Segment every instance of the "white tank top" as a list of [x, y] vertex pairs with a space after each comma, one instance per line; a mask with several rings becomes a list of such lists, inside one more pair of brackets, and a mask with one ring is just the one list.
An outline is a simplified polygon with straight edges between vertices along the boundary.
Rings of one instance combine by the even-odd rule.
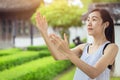
[[[103, 50], [104, 46], [108, 43], [111, 43], [108, 41], [106, 42], [98, 48], [96, 52], [91, 54], [88, 54], [87, 50], [89, 45], [91, 44], [87, 44], [84, 49], [82, 54], [81, 59], [82, 60], [86, 63], [92, 66], [96, 64], [96, 62], [100, 59], [103, 54]], [[92, 79], [88, 76], [81, 70], [78, 68], [76, 68], [76, 71], [74, 76], [74, 80], [110, 80], [110, 69], [106, 68], [99, 76], [94, 79]]]

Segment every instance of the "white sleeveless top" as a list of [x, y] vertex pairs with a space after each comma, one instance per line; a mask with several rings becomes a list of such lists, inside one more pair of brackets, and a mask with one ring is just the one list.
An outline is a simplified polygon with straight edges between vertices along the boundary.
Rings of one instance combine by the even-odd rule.
[[[98, 50], [94, 53], [90, 54], [89, 55], [87, 51], [88, 47], [90, 44], [87, 44], [84, 49], [82, 54], [81, 59], [82, 60], [86, 63], [92, 66], [96, 64], [96, 62], [100, 59], [103, 54], [103, 50], [104, 46], [108, 43], [111, 43], [108, 41], [106, 42], [98, 48]], [[99, 76], [94, 79], [92, 79], [88, 76], [81, 70], [78, 68], [76, 68], [76, 71], [74, 76], [74, 80], [110, 80], [110, 69], [106, 68]]]

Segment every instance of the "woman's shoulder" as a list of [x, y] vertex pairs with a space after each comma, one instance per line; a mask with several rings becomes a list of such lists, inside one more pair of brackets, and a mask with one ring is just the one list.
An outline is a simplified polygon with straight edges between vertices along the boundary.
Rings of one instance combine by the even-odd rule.
[[116, 52], [117, 51], [118, 53], [119, 48], [117, 44], [113, 43], [111, 43], [106, 47], [105, 51], [115, 51]]
[[118, 49], [118, 45], [114, 43], [110, 43], [108, 46], [108, 48], [114, 48]]

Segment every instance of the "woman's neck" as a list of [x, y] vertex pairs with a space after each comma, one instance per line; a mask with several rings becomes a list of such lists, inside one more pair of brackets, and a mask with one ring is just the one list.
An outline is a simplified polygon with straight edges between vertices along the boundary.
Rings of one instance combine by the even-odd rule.
[[93, 44], [95, 46], [99, 46], [106, 42], [107, 41], [108, 41], [105, 36], [101, 35], [102, 36], [97, 36], [92, 38], [94, 39]]

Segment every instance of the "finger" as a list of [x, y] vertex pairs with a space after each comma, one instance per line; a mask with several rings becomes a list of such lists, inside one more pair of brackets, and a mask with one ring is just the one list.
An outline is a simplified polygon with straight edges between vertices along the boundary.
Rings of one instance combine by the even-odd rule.
[[53, 33], [53, 37], [59, 42], [63, 40], [58, 36], [54, 34]]
[[41, 19], [42, 17], [42, 16], [39, 11], [38, 13], [37, 11], [36, 16]]
[[42, 15], [39, 13], [41, 12], [37, 12], [36, 16], [37, 20], [42, 22], [43, 20], [44, 22], [44, 19]]
[[54, 35], [52, 34], [51, 34], [48, 36], [51, 41], [53, 41], [54, 40], [52, 36]]
[[52, 37], [53, 34], [49, 34], [48, 36], [50, 41], [55, 45], [55, 43]]
[[37, 12], [36, 19], [37, 26], [41, 25], [41, 17], [39, 12]]
[[55, 44], [59, 44], [61, 41], [61, 40], [57, 35], [53, 34], [52, 37], [53, 41], [54, 39]]
[[55, 34], [50, 34], [49, 37], [50, 41], [55, 44], [56, 42], [54, 36], [53, 35]]
[[67, 36], [64, 32], [64, 40], [68, 45], [68, 41]]
[[37, 11], [36, 20], [37, 27], [41, 28], [48, 25], [47, 24], [45, 17], [43, 16], [38, 12]]
[[36, 18], [39, 19], [41, 18], [41, 16], [39, 12], [36, 13]]
[[46, 25], [47, 25], [47, 21], [44, 15], [43, 17], [43, 21], [45, 24]]
[[50, 39], [52, 35], [52, 34], [47, 35], [49, 36]]
[[51, 39], [53, 35], [56, 35], [54, 34], [49, 34], [49, 36]]

